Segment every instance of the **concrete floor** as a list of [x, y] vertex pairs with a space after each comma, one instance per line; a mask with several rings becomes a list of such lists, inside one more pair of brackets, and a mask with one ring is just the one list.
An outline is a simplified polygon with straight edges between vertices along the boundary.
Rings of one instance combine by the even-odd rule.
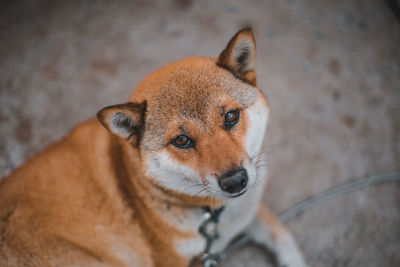
[[[167, 63], [190, 55], [217, 56], [232, 35], [243, 25], [253, 25], [256, 35], [258, 60], [257, 65], [259, 85], [268, 97], [272, 108], [272, 117], [264, 148], [269, 158], [270, 182], [264, 201], [278, 213], [295, 203], [335, 185], [366, 176], [400, 170], [400, 25], [382, 0], [358, 1], [341, 0], [337, 1], [260, 1], [144, 1], [1, 1], [0, 9], [0, 176], [6, 175], [30, 156], [64, 135], [77, 123], [93, 116], [101, 107], [126, 101], [134, 87], [149, 72]], [[400, 266], [400, 184], [391, 183], [377, 186], [339, 197], [317, 205], [288, 223], [311, 266]], [[224, 266], [268, 266], [260, 250], [248, 246], [231, 258]]]

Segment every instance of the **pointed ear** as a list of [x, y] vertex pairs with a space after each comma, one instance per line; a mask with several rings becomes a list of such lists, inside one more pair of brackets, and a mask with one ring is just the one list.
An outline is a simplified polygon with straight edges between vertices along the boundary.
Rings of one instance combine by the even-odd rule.
[[133, 136], [139, 136], [139, 135], [144, 124], [144, 115], [146, 108], [146, 102], [141, 104], [133, 103], [129, 103], [110, 106], [104, 108], [97, 113], [97, 116], [99, 120], [105, 127], [107, 129], [114, 134], [128, 140]]
[[244, 81], [256, 87], [255, 60], [256, 62], [256, 46], [253, 32], [250, 27], [246, 27], [237, 32], [229, 42], [227, 46], [219, 56], [217, 63], [217, 65], [226, 69], [232, 72], [235, 76]]

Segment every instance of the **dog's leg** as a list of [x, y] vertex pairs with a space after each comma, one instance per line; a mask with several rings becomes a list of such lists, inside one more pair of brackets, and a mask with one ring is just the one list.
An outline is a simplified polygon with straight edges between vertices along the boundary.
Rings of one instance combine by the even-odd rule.
[[262, 204], [261, 203], [258, 214], [247, 229], [246, 232], [256, 243], [261, 245], [266, 249], [271, 251], [276, 255], [277, 261], [280, 267], [303, 267], [307, 266], [304, 260], [303, 256], [290, 232], [286, 228], [283, 224], [280, 223], [275, 215]]

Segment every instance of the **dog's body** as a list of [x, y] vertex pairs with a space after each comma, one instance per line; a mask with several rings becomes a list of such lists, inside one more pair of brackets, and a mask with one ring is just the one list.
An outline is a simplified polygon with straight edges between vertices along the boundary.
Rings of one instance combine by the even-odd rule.
[[203, 253], [206, 242], [198, 230], [204, 219], [204, 207], [217, 208], [224, 205], [219, 224], [219, 237], [212, 245], [211, 252], [222, 251], [234, 237], [244, 232], [250, 235], [254, 240], [275, 252], [280, 266], [306, 266], [292, 237], [268, 210], [259, 204], [267, 174], [257, 165], [269, 111], [266, 100], [256, 85], [254, 38], [251, 29], [244, 29], [235, 35], [218, 59], [192, 57], [173, 63], [151, 74], [141, 82], [130, 99], [130, 103], [108, 107], [98, 113], [99, 122], [94, 120], [79, 125], [67, 136], [30, 160], [0, 183], [0, 266], [18, 266], [22, 265], [41, 266], [187, 266], [192, 258]]

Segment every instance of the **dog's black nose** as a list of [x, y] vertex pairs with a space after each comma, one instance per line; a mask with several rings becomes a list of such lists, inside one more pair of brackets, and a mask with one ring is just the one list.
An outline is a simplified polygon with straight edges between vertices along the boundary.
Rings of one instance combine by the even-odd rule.
[[247, 172], [246, 170], [241, 168], [242, 169], [237, 169], [231, 170], [222, 174], [218, 179], [218, 182], [222, 190], [223, 190], [230, 193], [235, 193], [239, 192], [245, 188], [247, 184], [248, 180]]

